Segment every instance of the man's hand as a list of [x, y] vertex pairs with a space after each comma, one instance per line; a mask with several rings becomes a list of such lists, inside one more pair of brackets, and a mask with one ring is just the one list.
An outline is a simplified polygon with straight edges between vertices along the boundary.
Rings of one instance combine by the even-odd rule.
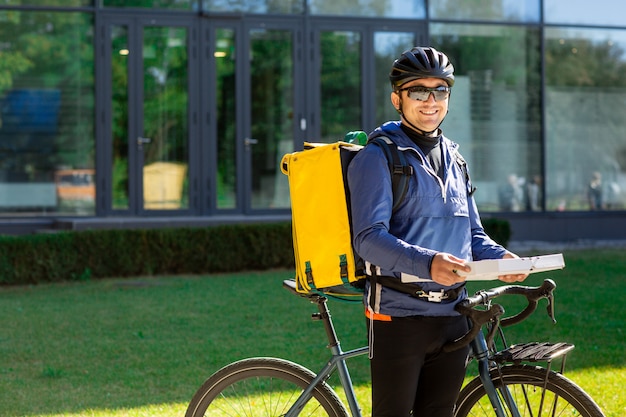
[[[504, 275], [498, 276], [498, 279], [504, 282], [510, 283], [515, 282], [520, 282], [525, 280], [528, 276], [528, 274], [514, 274], [512, 275]], [[520, 257], [510, 252], [508, 252], [501, 258], [504, 259], [511, 259], [518, 258]]]
[[435, 255], [432, 261], [430, 272], [432, 280], [444, 286], [451, 286], [457, 283], [465, 281], [465, 277], [458, 274], [458, 272], [464, 272], [468, 273], [471, 271], [471, 267], [465, 265], [465, 261], [448, 253], [439, 252]]

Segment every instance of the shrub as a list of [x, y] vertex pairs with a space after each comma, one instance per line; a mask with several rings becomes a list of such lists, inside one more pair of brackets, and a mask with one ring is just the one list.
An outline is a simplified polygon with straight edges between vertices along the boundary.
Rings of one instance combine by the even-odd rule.
[[[126, 229], [78, 231], [69, 231], [21, 236], [0, 236], [0, 285], [18, 285], [115, 277], [145, 276], [168, 274], [199, 274], [280, 268], [292, 268], [294, 264], [291, 229], [291, 224], [284, 223], [226, 225], [202, 228]], [[506, 245], [511, 234], [508, 222], [495, 219], [486, 219], [483, 224], [488, 234], [497, 241]]]
[[483, 226], [487, 234], [493, 239], [497, 242], [506, 247], [508, 245], [511, 235], [511, 228], [510, 223], [506, 220], [491, 218], [483, 219]]
[[147, 275], [224, 272], [292, 267], [294, 263], [290, 223], [274, 223], [270, 224], [229, 225], [201, 228], [139, 229], [73, 231], [12, 237], [0, 236], [0, 284], [33, 284], [47, 282]]

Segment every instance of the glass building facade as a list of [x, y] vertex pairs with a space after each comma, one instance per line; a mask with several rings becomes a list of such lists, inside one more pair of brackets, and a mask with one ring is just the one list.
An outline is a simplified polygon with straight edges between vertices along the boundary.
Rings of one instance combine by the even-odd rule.
[[626, 6], [611, 0], [598, 0], [593, 7], [579, 0], [5, 0], [0, 8], [0, 234], [47, 228], [74, 228], [81, 224], [195, 223], [286, 218], [290, 215], [287, 180], [278, 167], [283, 154], [301, 149], [304, 141], [333, 142], [352, 130], [369, 130], [398, 116], [389, 101], [388, 71], [394, 58], [413, 45], [431, 45], [447, 53], [456, 68], [456, 81], [450, 100], [450, 112], [442, 126], [447, 137], [459, 143], [478, 191], [475, 196], [482, 215], [510, 219], [515, 238], [549, 240], [626, 237], [626, 199], [626, 22], [621, 18]]

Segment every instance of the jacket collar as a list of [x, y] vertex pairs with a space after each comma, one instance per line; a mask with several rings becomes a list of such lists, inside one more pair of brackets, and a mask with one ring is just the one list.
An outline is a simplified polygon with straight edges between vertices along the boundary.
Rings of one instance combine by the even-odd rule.
[[[389, 121], [377, 128], [368, 135], [368, 139], [372, 139], [381, 136], [387, 136], [400, 148], [413, 148], [421, 152], [415, 144], [402, 130], [400, 126], [400, 121]], [[459, 145], [446, 137], [441, 132], [441, 140], [444, 145], [444, 149], [448, 150], [450, 154], [458, 151]]]

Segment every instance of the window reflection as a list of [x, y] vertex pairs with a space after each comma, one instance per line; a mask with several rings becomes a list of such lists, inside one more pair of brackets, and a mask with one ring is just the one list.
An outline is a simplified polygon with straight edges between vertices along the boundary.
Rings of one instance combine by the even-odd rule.
[[258, 13], [264, 14], [269, 13], [300, 14], [304, 13], [302, 0], [282, 0], [278, 1], [266, 0], [255, 1], [243, 0], [203, 0], [203, 10], [209, 12], [235, 12]]
[[187, 52], [188, 36], [186, 28], [162, 27], [144, 27], [143, 34], [143, 132], [150, 141], [143, 146], [143, 175], [144, 209], [179, 209], [188, 207], [188, 188], [187, 169], [189, 158], [188, 138], [189, 134], [188, 117], [188, 61]]
[[103, 5], [106, 7], [131, 7], [154, 8], [178, 9], [181, 10], [190, 10], [195, 4], [197, 0], [103, 0]]
[[237, 130], [235, 100], [236, 94], [235, 86], [236, 66], [235, 51], [236, 40], [234, 31], [230, 29], [217, 29], [216, 34], [216, 40], [214, 53], [216, 72], [216, 84], [215, 97], [217, 109], [217, 173], [216, 177], [217, 205], [217, 209], [231, 209], [236, 207], [236, 199], [238, 172], [238, 166], [236, 156], [236, 146]]
[[540, 0], [489, 0], [469, 1], [447, 0], [429, 1], [429, 17], [435, 19], [474, 20], [525, 22], [538, 22], [540, 15]]
[[250, 151], [252, 160], [251, 185], [251, 208], [259, 209], [289, 207], [288, 188], [287, 177], [280, 172], [280, 162], [283, 155], [293, 151], [294, 113], [294, 81], [293, 32], [289, 30], [271, 29], [272, 30], [252, 29], [250, 33], [250, 70], [251, 136], [245, 145]]
[[425, 18], [425, 9], [424, 0], [378, 0], [374, 1], [368, 0], [349, 0], [340, 2], [335, 0], [308, 0], [310, 7], [310, 13], [314, 15], [331, 15], [354, 16], [390, 17], [401, 18]]
[[449, 113], [442, 126], [445, 135], [460, 144], [460, 152], [468, 162], [474, 184], [478, 189], [475, 196], [479, 209], [486, 211], [522, 211], [531, 208], [530, 190], [534, 191], [532, 199], [535, 204], [542, 199], [533, 183], [540, 182], [541, 171], [540, 106], [540, 80], [539, 31], [533, 28], [473, 25], [452, 25], [434, 24], [430, 26], [433, 46], [443, 51], [449, 56], [455, 67], [455, 82], [450, 99]]
[[546, 32], [546, 96], [547, 210], [623, 210], [626, 206], [626, 121], [622, 115], [626, 99], [626, 65], [624, 53], [626, 49], [626, 31], [612, 30], [549, 28]]
[[90, 16], [78, 13], [20, 12], [1, 12], [0, 41], [2, 45], [3, 75], [0, 79], [0, 212], [37, 214], [60, 213], [93, 214], [95, 207], [95, 195], [92, 188], [81, 190], [67, 188], [67, 184], [85, 176], [93, 178], [95, 144], [93, 126], [94, 93], [93, 88], [93, 71], [92, 20]]
[[346, 132], [350, 130], [357, 130], [361, 128], [361, 84], [362, 80], [361, 71], [361, 36], [359, 32], [337, 31], [326, 31], [321, 33], [321, 52], [322, 62], [320, 70], [321, 86], [321, 140], [325, 142], [332, 142], [343, 138]]
[[547, 23], [574, 24], [579, 24], [609, 26], [624, 26], [624, 17], [626, 13], [626, 3], [622, 1], [608, 0], [594, 0], [591, 7], [589, 0], [544, 0], [544, 18]]
[[391, 67], [391, 63], [404, 51], [415, 45], [414, 41], [415, 37], [415, 33], [391, 32], [376, 32], [374, 36], [375, 64], [376, 90], [376, 127], [388, 120], [398, 120], [399, 116], [390, 103], [390, 98], [391, 88], [389, 80], [389, 74]]
[[60, 6], [64, 7], [81, 6], [89, 6], [93, 5], [95, 0], [23, 0], [15, 1], [17, 0], [10, 1], [6, 0], [2, 3], [7, 4], [18, 4], [24, 6], [54, 6], [58, 7]]
[[55, 173], [55, 179], [56, 191], [58, 199], [69, 206], [73, 204], [78, 205], [82, 203], [92, 204], [95, 199], [95, 171], [92, 169], [70, 169], [66, 170], [57, 170]]

